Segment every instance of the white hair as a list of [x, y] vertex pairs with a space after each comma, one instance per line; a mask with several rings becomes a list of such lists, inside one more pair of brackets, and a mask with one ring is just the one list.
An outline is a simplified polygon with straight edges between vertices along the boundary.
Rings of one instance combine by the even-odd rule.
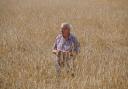
[[61, 24], [61, 28], [62, 30], [65, 26], [66, 27], [71, 30], [72, 29], [72, 25], [68, 23], [65, 22]]

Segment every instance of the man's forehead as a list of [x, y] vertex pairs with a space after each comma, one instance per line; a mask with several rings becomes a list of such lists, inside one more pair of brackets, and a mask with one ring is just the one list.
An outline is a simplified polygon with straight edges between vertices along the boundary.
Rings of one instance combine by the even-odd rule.
[[61, 29], [69, 29], [67, 30], [71, 29], [67, 26], [66, 26]]

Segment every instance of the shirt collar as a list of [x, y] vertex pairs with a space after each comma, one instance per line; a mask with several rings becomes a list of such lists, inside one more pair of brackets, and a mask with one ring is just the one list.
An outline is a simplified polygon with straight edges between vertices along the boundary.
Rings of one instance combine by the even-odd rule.
[[[72, 36], [71, 37], [71, 33], [70, 32], [68, 39], [66, 40], [70, 40]], [[63, 39], [65, 39], [63, 36], [62, 34]]]

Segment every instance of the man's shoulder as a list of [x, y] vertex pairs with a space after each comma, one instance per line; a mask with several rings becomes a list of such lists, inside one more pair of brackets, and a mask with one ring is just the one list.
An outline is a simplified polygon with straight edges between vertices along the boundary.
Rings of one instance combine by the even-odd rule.
[[75, 35], [71, 33], [70, 35], [71, 39], [74, 39], [75, 41], [76, 37]]
[[[71, 40], [76, 40], [76, 36], [75, 35], [71, 33], [70, 36]], [[61, 39], [63, 36], [60, 32], [56, 37], [56, 39]]]
[[60, 39], [62, 36], [62, 34], [58, 34], [56, 37], [56, 39]]

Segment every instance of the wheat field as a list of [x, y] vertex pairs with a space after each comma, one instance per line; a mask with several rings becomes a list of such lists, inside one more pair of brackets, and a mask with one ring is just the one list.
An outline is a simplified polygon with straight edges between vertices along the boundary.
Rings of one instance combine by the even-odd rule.
[[[128, 0], [0, 0], [0, 89], [128, 89]], [[76, 65], [75, 78], [63, 73], [61, 77], [56, 77], [54, 65], [54, 56], [51, 51], [56, 36], [60, 30], [60, 24], [63, 22], [67, 22], [73, 25], [72, 33], [76, 35], [81, 45], [81, 52], [77, 57], [75, 61]]]

